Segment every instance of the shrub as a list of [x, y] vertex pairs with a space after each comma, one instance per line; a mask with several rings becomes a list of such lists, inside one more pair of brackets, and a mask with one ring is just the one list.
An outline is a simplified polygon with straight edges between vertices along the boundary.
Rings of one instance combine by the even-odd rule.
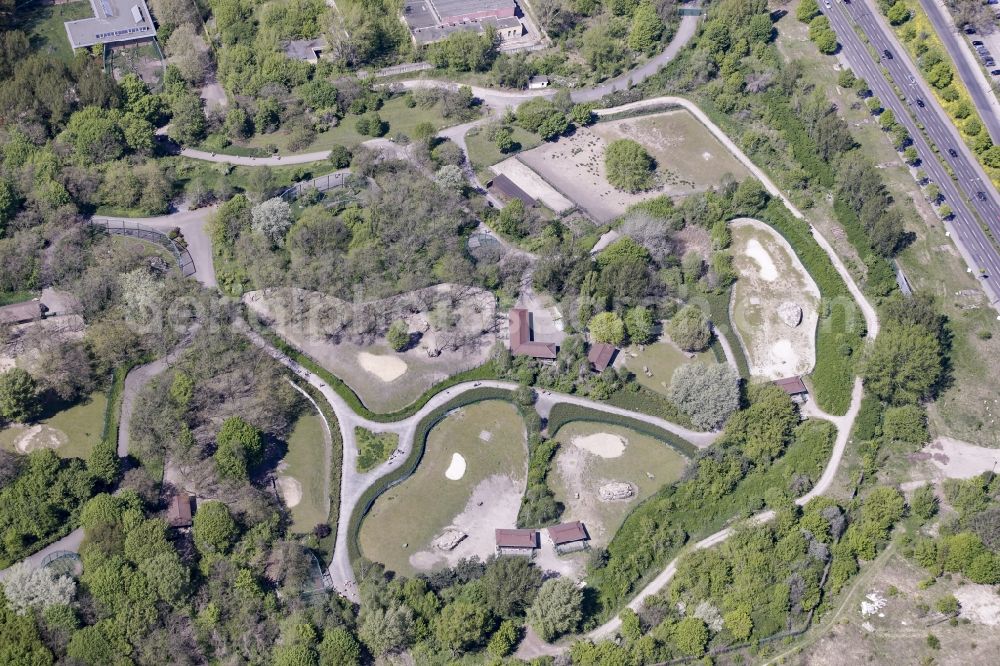
[[632, 193], [649, 189], [655, 184], [654, 173], [656, 165], [653, 159], [639, 143], [629, 139], [619, 139], [608, 145], [605, 151], [604, 159], [607, 179], [617, 189]]
[[707, 317], [697, 306], [687, 305], [677, 312], [667, 325], [667, 331], [674, 343], [684, 350], [691, 351], [701, 351], [707, 347], [711, 339], [711, 331]]

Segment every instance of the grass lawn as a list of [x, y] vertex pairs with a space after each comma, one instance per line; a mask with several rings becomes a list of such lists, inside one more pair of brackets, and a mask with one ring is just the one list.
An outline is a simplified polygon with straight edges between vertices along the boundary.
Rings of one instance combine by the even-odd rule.
[[398, 446], [398, 433], [375, 433], [360, 427], [355, 427], [355, 434], [359, 453], [356, 464], [359, 472], [369, 471], [388, 459], [393, 450]]
[[475, 128], [466, 135], [466, 141], [469, 160], [477, 171], [498, 163], [508, 158], [519, 151], [533, 148], [541, 143], [540, 137], [517, 126], [511, 125], [510, 127], [513, 139], [516, 147], [507, 153], [502, 153], [487, 137], [487, 133], [481, 128]]
[[324, 428], [320, 416], [311, 411], [302, 415], [295, 424], [287, 442], [287, 452], [282, 462], [285, 466], [281, 473], [298, 481], [301, 488], [301, 501], [290, 509], [292, 520], [292, 531], [298, 533], [308, 533], [318, 524], [327, 522], [329, 494], [327, 478]]
[[100, 441], [104, 426], [104, 420], [107, 404], [107, 395], [102, 391], [98, 391], [70, 407], [40, 420], [35, 424], [28, 426], [12, 425], [0, 431], [0, 446], [11, 451], [17, 451], [16, 444], [27, 429], [40, 426], [40, 430], [33, 440], [36, 445], [59, 443], [54, 449], [59, 456], [86, 459], [94, 446]]
[[[561, 427], [556, 436], [561, 445], [553, 463], [553, 470], [548, 479], [556, 499], [566, 507], [561, 521], [581, 520], [585, 523], [595, 546], [605, 546], [637, 502], [646, 499], [661, 487], [678, 479], [688, 460], [666, 443], [625, 427], [585, 422], [574, 422]], [[617, 457], [606, 458], [592, 453], [574, 444], [574, 440], [596, 434], [607, 434], [619, 437], [627, 442], [623, 453]], [[606, 502], [600, 501], [598, 491], [600, 487], [613, 481], [630, 483], [637, 495], [631, 500]]]
[[27, 301], [38, 296], [38, 292], [28, 291], [14, 291], [12, 292], [0, 292], [0, 307], [13, 304], [20, 303]]
[[[388, 124], [388, 130], [384, 136], [390, 138], [401, 132], [411, 138], [417, 125], [427, 121], [439, 130], [455, 123], [441, 116], [440, 103], [430, 108], [418, 106], [411, 108], [406, 106], [404, 98], [401, 96], [388, 100], [378, 112], [383, 121]], [[332, 149], [336, 145], [342, 145], [348, 148], [353, 148], [365, 141], [376, 137], [361, 135], [355, 128], [359, 116], [347, 114], [340, 122], [338, 126], [317, 134], [313, 142], [307, 147], [295, 152], [315, 152]], [[233, 144], [218, 152], [249, 155], [261, 155], [267, 153], [260, 150], [266, 146], [275, 145], [281, 153], [290, 152], [288, 145], [290, 134], [280, 129], [273, 133], [256, 135], [242, 145]]]
[[15, 11], [14, 27], [22, 29], [28, 34], [33, 52], [49, 54], [60, 60], [69, 61], [74, 57], [63, 23], [67, 21], [93, 17], [93, 11], [89, 2], [80, 0], [59, 5], [49, 4], [37, 1], [21, 3]]
[[[642, 351], [634, 345], [622, 350], [625, 367], [635, 374], [637, 383], [664, 396], [668, 396], [670, 383], [675, 370], [682, 365], [692, 362], [713, 364], [717, 362], [711, 349], [695, 354], [694, 359], [689, 359], [678, 347], [668, 340], [663, 340], [645, 345]], [[652, 376], [646, 376], [643, 367], [649, 368]]]
[[[505, 475], [516, 480], [522, 491], [527, 467], [526, 435], [523, 422], [514, 406], [505, 402], [487, 401], [465, 407], [452, 413], [430, 431], [423, 459], [412, 476], [377, 500], [362, 524], [359, 541], [364, 557], [385, 564], [389, 569], [409, 576], [416, 571], [410, 561], [410, 555], [429, 547], [431, 541], [465, 509], [476, 486], [493, 475]], [[452, 480], [444, 476], [456, 452], [466, 460], [466, 471], [460, 479]], [[490, 522], [481, 526], [492, 544], [494, 527], [501, 526]], [[516, 504], [511, 514], [516, 516]]]

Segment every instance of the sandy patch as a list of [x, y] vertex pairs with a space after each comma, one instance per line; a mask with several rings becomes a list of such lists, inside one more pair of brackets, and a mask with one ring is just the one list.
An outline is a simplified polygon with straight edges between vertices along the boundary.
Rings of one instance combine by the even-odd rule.
[[532, 197], [540, 201], [547, 207], [555, 212], [560, 213], [573, 208], [573, 203], [561, 194], [530, 167], [523, 163], [515, 156], [489, 168], [495, 173], [504, 175]]
[[445, 477], [450, 480], [458, 480], [464, 477], [466, 470], [466, 462], [463, 456], [456, 452], [452, 456], [449, 466], [445, 472]]
[[787, 339], [780, 339], [771, 346], [771, 364], [777, 366], [787, 366], [794, 369], [799, 363], [799, 356], [796, 352], [791, 341]]
[[479, 435], [479, 439], [484, 442], [490, 442], [493, 436], [491, 432], [487, 430], [482, 430]]
[[302, 490], [301, 483], [293, 477], [289, 476], [279, 476], [276, 482], [280, 493], [287, 507], [290, 508], [297, 506], [301, 501], [302, 497]]
[[939, 437], [919, 452], [910, 457], [917, 461], [928, 461], [933, 467], [936, 476], [940, 478], [949, 478], [966, 479], [994, 469], [1000, 462], [1000, 450], [978, 446], [947, 437]]
[[15, 446], [18, 452], [25, 454], [44, 448], [57, 449], [67, 442], [67, 436], [60, 430], [44, 425], [34, 425], [29, 427], [21, 426], [11, 426], [23, 428], [23, 432], [15, 442]]
[[16, 359], [10, 356], [0, 355], [0, 374], [16, 367]]
[[405, 374], [407, 367], [406, 362], [399, 358], [386, 355], [378, 355], [367, 352], [360, 352], [357, 356], [358, 364], [366, 371], [374, 375], [382, 381], [388, 383], [393, 381]]
[[1000, 625], [1000, 597], [988, 585], [968, 584], [953, 591], [961, 606], [960, 616], [966, 618], [976, 623], [992, 626]]
[[627, 442], [624, 438], [618, 435], [609, 433], [594, 433], [594, 434], [572, 438], [571, 441], [573, 445], [594, 455], [604, 458], [615, 458], [623, 455]]
[[495, 528], [515, 528], [525, 481], [518, 481], [508, 475], [496, 474], [485, 478], [474, 488], [464, 509], [450, 523], [451, 528], [460, 530], [468, 535], [454, 550], [445, 553], [429, 546], [409, 557], [409, 562], [415, 569], [429, 571], [442, 566], [455, 566], [460, 559], [477, 556], [484, 561], [495, 552]]
[[758, 264], [759, 268], [759, 277], [764, 280], [769, 281], [775, 281], [778, 277], [778, 272], [772, 257], [756, 238], [750, 238], [745, 249], [746, 254]]

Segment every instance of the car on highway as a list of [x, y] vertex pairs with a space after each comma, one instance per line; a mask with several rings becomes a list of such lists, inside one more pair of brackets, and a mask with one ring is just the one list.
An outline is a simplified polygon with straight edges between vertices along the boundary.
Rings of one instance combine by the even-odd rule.
[[916, 81], [914, 76], [912, 74], [908, 76], [909, 83], [912, 85], [915, 85]]
[[994, 76], [1000, 76], [1000, 69], [995, 69], [990, 71], [990, 74]]
[[973, 40], [972, 43], [973, 46], [983, 46], [983, 42], [979, 40]]
[[958, 155], [957, 151], [953, 148], [948, 148], [948, 152], [951, 157], [957, 157]]
[[923, 100], [917, 97], [916, 102], [916, 103], [918, 107], [923, 108], [925, 107], [925, 104]]
[[987, 197], [984, 191], [977, 191], [976, 196], [979, 200], [983, 202], [987, 201]]
[[883, 49], [883, 54], [886, 59], [893, 59], [893, 55], [892, 54], [888, 49]]

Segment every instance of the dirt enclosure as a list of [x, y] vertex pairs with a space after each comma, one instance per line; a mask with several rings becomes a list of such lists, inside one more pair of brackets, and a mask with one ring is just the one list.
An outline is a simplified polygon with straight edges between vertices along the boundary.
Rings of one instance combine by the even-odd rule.
[[733, 264], [740, 276], [732, 291], [731, 318], [747, 356], [751, 374], [757, 378], [776, 379], [809, 373], [815, 362], [815, 333], [818, 320], [819, 290], [786, 241], [764, 223], [754, 220], [739, 220], [731, 223]]
[[[599, 222], [607, 222], [623, 214], [629, 206], [656, 195], [682, 196], [716, 187], [730, 177], [739, 180], [747, 176], [747, 170], [686, 110], [674, 110], [636, 118], [603, 122], [588, 128], [578, 128], [572, 135], [520, 154], [518, 158]], [[658, 187], [648, 192], [631, 194], [617, 190], [607, 182], [604, 167], [604, 151], [607, 144], [621, 138], [633, 139], [643, 145], [657, 163]]]
[[[459, 372], [473, 368], [485, 362], [497, 337], [496, 298], [485, 290], [457, 285], [445, 284], [374, 302], [354, 304], [320, 293], [291, 288], [248, 292], [243, 299], [252, 312], [287, 341], [310, 356], [352, 388], [367, 407], [377, 412], [389, 412], [403, 408], [435, 384]], [[411, 343], [401, 352], [394, 352], [385, 341], [385, 335], [392, 322], [401, 319], [408, 325]]]

